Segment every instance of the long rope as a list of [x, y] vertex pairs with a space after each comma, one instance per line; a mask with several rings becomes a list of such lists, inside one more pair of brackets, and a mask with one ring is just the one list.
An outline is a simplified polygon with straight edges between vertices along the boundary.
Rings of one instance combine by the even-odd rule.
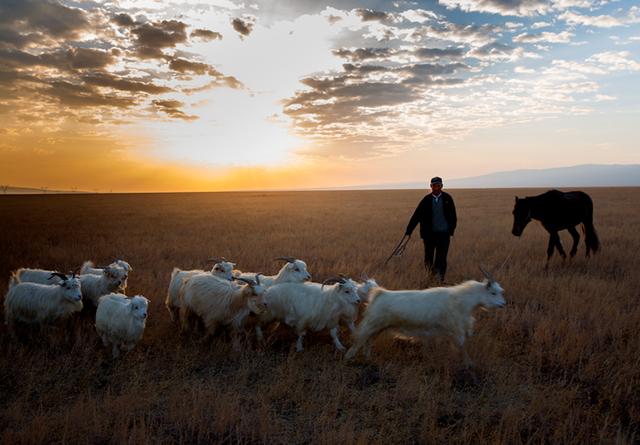
[[502, 270], [507, 263], [511, 258], [516, 246], [513, 242], [509, 253], [498, 269], [497, 268], [496, 273]]
[[391, 259], [392, 257], [396, 256], [400, 256], [403, 254], [407, 244], [411, 237], [411, 235], [406, 235], [405, 233], [401, 239], [387, 259], [385, 260], [384, 265], [385, 267]]

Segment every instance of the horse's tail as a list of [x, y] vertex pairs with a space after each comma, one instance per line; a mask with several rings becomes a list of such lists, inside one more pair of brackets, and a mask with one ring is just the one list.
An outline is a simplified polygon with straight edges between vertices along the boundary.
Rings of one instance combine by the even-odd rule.
[[593, 224], [593, 205], [591, 199], [589, 199], [587, 213], [584, 220], [583, 224], [583, 228], [585, 236], [585, 241], [587, 252], [588, 257], [591, 251], [595, 254], [599, 250], [600, 246], [600, 242]]

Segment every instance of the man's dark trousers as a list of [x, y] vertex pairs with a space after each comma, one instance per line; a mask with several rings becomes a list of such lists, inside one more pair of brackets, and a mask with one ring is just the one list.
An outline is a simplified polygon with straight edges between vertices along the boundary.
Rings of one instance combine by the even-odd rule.
[[437, 276], [440, 280], [444, 280], [447, 267], [447, 256], [450, 243], [450, 236], [448, 232], [433, 232], [423, 239], [425, 251], [424, 265], [427, 271]]

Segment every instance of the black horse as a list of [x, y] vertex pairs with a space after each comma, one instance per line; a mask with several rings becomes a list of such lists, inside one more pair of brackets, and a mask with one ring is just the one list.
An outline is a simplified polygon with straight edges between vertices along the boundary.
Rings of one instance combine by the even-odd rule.
[[599, 241], [593, 223], [593, 204], [590, 196], [581, 191], [563, 192], [556, 190], [551, 190], [540, 195], [531, 197], [521, 198], [516, 197], [513, 213], [514, 219], [512, 234], [519, 237], [528, 223], [533, 219], [540, 221], [543, 227], [550, 233], [550, 237], [547, 250], [547, 264], [551, 257], [555, 247], [563, 259], [567, 259], [561, 243], [558, 231], [567, 229], [573, 238], [573, 245], [570, 252], [571, 257], [575, 256], [580, 236], [575, 227], [579, 224], [582, 224], [585, 236], [586, 256], [589, 257], [591, 252], [596, 253], [599, 248]]

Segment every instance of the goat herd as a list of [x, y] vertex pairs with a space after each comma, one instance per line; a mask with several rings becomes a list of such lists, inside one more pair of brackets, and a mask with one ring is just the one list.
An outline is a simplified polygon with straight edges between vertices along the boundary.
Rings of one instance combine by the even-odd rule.
[[[279, 257], [285, 263], [275, 276], [237, 271], [234, 264], [223, 258], [213, 259], [214, 265], [210, 271], [173, 269], [165, 302], [172, 321], [180, 324], [182, 331], [190, 331], [203, 324], [206, 335], [212, 335], [219, 326], [231, 329], [234, 348], [239, 347], [238, 334], [244, 331], [251, 317], [258, 342], [263, 340], [263, 330], [273, 323], [280, 322], [294, 329], [297, 335], [296, 350], [302, 351], [305, 332], [328, 330], [338, 351], [345, 351], [338, 334], [340, 325], [345, 323], [354, 338], [345, 358], [351, 359], [364, 347], [368, 357], [372, 338], [384, 330], [391, 329], [404, 335], [422, 337], [437, 335], [447, 336], [459, 347], [465, 363], [471, 362], [464, 348], [465, 339], [473, 333], [473, 312], [477, 307], [492, 308], [504, 306], [503, 290], [487, 271], [481, 270], [486, 278], [483, 282], [470, 280], [454, 286], [429, 288], [424, 290], [386, 290], [365, 275], [361, 283], [343, 275], [330, 278], [321, 283], [312, 282], [305, 261], [290, 257]], [[142, 296], [129, 297], [125, 295], [129, 273], [133, 270], [126, 261], [117, 260], [105, 267], [97, 268], [89, 261], [84, 263], [78, 275], [38, 269], [19, 269], [12, 273], [4, 302], [5, 318], [10, 331], [15, 334], [16, 324], [35, 327], [54, 323], [85, 310], [95, 310], [95, 327], [105, 346], [111, 346], [114, 358], [123, 350], [130, 351], [142, 337], [147, 317], [148, 300]], [[357, 327], [355, 323], [365, 306], [362, 320]]]

